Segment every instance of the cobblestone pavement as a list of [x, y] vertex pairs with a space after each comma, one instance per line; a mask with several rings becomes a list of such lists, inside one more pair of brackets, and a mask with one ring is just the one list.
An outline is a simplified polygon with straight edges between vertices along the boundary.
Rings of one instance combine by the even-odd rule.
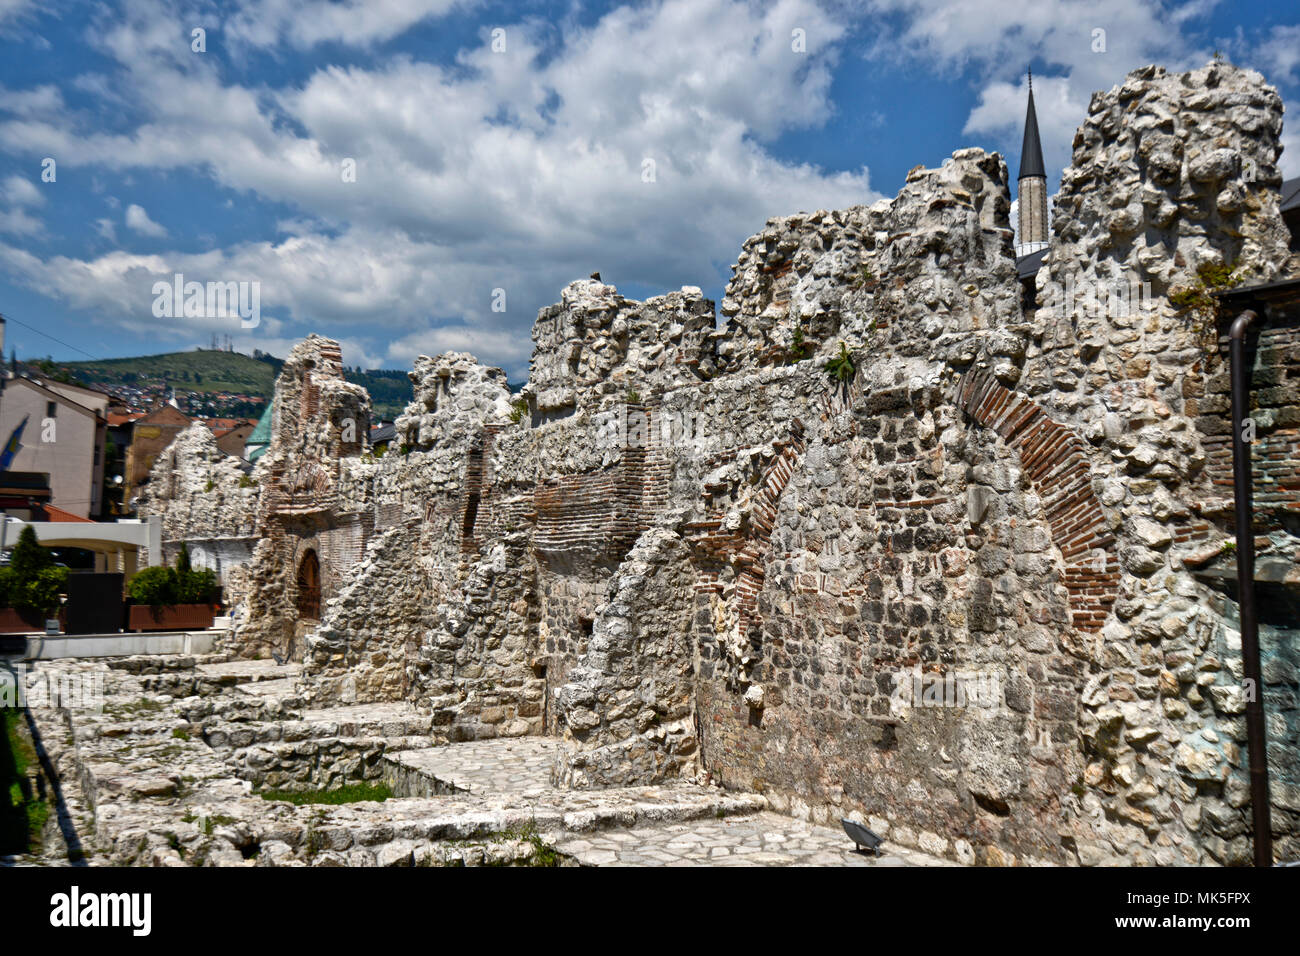
[[[770, 865], [892, 866], [953, 864], [918, 851], [887, 844], [880, 858], [858, 853], [842, 830], [817, 826], [768, 811], [744, 816], [706, 817], [690, 821], [589, 832], [561, 832], [555, 835], [555, 849], [584, 865], [706, 865], [747, 866]], [[572, 804], [584, 791], [556, 791], [549, 781], [557, 740], [530, 737], [479, 741], [398, 753], [386, 758], [429, 780], [429, 785], [485, 796], [498, 795], [537, 800], [541, 807], [558, 797]], [[610, 795], [619, 791], [587, 791], [587, 796]]]
[[390, 755], [389, 759], [402, 765], [414, 774], [430, 779], [430, 784], [445, 792], [449, 789], [468, 793], [523, 793], [552, 789], [551, 771], [558, 743], [554, 738], [520, 737], [468, 742]]
[[584, 834], [562, 834], [555, 844], [557, 850], [586, 866], [793, 866], [951, 866], [956, 864], [917, 851], [885, 844], [884, 851], [878, 858], [857, 852], [843, 832], [816, 826], [768, 811], [750, 815], [693, 821], [633, 829], [623, 829]]

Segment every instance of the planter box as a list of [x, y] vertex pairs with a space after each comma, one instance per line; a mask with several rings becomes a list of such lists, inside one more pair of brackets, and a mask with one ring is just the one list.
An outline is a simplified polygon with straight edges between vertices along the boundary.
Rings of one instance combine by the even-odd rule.
[[29, 609], [0, 608], [0, 633], [23, 633], [38, 632], [43, 634], [45, 630], [46, 615]]
[[174, 631], [187, 630], [203, 630], [211, 627], [214, 615], [213, 606], [208, 604], [183, 604], [155, 608], [145, 605], [133, 605], [129, 608], [128, 631], [162, 630]]

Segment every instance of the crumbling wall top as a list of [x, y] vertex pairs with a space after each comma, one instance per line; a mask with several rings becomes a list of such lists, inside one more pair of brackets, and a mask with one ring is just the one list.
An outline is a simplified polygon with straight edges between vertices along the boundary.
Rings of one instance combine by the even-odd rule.
[[1019, 320], [1006, 165], [1000, 155], [975, 148], [957, 151], [937, 169], [913, 168], [899, 196], [872, 205], [775, 218], [744, 245], [720, 309], [727, 322], [717, 350], [727, 371], [835, 354], [841, 340], [851, 349], [867, 344], [879, 326], [903, 323], [914, 340], [922, 343], [944, 333], [960, 333], [1009, 325]]
[[640, 302], [619, 296], [616, 288], [597, 279], [575, 281], [564, 289], [560, 303], [540, 310], [533, 328], [534, 347], [529, 382], [523, 391], [535, 414], [543, 421], [565, 416], [580, 406], [592, 409], [636, 395], [706, 378], [715, 372], [713, 358], [714, 306], [697, 287], [688, 287]]
[[402, 442], [413, 448], [429, 448], [443, 439], [470, 431], [476, 432], [486, 423], [505, 423], [511, 417], [510, 392], [506, 374], [502, 369], [483, 365], [471, 354], [462, 352], [447, 352], [434, 357], [419, 355], [409, 376], [414, 386], [414, 399], [396, 420], [396, 432]]

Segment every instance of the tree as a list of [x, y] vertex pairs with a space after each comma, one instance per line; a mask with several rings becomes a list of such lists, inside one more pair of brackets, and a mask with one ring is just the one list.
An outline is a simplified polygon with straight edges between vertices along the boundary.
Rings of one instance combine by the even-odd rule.
[[48, 550], [39, 545], [34, 530], [29, 526], [25, 526], [11, 553], [9, 566], [0, 569], [0, 605], [23, 609], [30, 609], [42, 613], [48, 613], [58, 607], [60, 595], [66, 587], [69, 573], [67, 568], [57, 566]]
[[22, 578], [27, 579], [39, 571], [53, 566], [55, 562], [49, 550], [39, 545], [35, 530], [28, 524], [23, 529], [11, 552], [9, 568]]

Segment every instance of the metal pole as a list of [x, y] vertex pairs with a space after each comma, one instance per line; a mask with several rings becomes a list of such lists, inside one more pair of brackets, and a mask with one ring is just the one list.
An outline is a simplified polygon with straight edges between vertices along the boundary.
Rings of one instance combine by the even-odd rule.
[[1247, 330], [1258, 317], [1253, 310], [1241, 312], [1231, 326], [1229, 334], [1237, 574], [1241, 640], [1244, 676], [1251, 690], [1246, 703], [1246, 721], [1254, 843], [1254, 862], [1257, 867], [1270, 867], [1272, 863], [1271, 826], [1265, 728], [1263, 712], [1261, 670], [1254, 583], [1254, 546], [1251, 456], [1243, 431], [1250, 412], [1248, 376], [1244, 353], [1244, 338]]

